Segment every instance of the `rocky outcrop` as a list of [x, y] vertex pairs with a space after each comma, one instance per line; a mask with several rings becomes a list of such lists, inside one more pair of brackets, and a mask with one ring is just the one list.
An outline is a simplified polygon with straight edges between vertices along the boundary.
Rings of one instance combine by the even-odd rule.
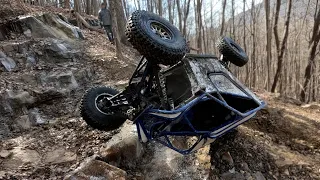
[[0, 26], [0, 40], [6, 40], [11, 33], [22, 34], [28, 38], [49, 38], [68, 39], [72, 39], [76, 38], [79, 39], [83, 39], [84, 37], [80, 29], [66, 21], [67, 18], [63, 18], [63, 15], [59, 15], [51, 13], [46, 13], [35, 16], [23, 16], [16, 19], [12, 19], [4, 23]]
[[128, 169], [138, 166], [136, 165], [140, 162], [145, 150], [143, 146], [140, 142], [137, 135], [136, 126], [130, 122], [126, 122], [119, 133], [112, 137], [112, 139], [103, 147], [100, 150], [99, 158], [104, 161], [115, 166], [119, 167], [128, 168]]

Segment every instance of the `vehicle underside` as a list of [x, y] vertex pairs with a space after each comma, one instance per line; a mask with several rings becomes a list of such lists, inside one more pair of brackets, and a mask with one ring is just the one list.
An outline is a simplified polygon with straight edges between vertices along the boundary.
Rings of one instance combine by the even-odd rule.
[[167, 21], [152, 13], [144, 11], [135, 11], [128, 22], [126, 31], [129, 42], [143, 55], [126, 88], [121, 93], [110, 87], [103, 86], [90, 89], [83, 98], [81, 112], [83, 118], [91, 127], [101, 130], [108, 131], [118, 128], [128, 119], [132, 120], [137, 126], [139, 138], [143, 142], [154, 140], [166, 146], [183, 154], [188, 154], [208, 144], [253, 117], [257, 111], [264, 107], [265, 103], [257, 97], [234, 77], [228, 68], [230, 63], [240, 66], [244, 66], [248, 60], [246, 53], [231, 38], [223, 37], [218, 41], [218, 48], [221, 54], [220, 59], [213, 55], [186, 54], [188, 48], [185, 40], [177, 29]]

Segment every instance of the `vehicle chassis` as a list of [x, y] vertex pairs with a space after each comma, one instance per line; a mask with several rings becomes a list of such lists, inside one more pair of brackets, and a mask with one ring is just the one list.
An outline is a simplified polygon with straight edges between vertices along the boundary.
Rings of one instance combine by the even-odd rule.
[[[130, 118], [136, 124], [139, 138], [143, 142], [154, 140], [182, 154], [188, 154], [206, 145], [211, 143], [217, 138], [221, 136], [253, 117], [257, 111], [263, 108], [265, 104], [233, 76], [228, 69], [228, 62], [223, 60], [223, 55], [220, 59], [211, 55], [196, 55], [188, 54], [182, 61], [171, 67], [163, 67], [154, 64], [142, 57], [127, 86], [122, 92], [106, 100], [104, 106], [115, 111], [126, 111]], [[215, 113], [208, 123], [201, 124], [202, 119], [195, 117], [204, 117], [195, 115], [200, 113], [193, 109], [201, 104], [205, 109], [210, 105]], [[189, 138], [193, 140], [184, 139], [184, 145], [176, 145], [176, 139]], [[211, 110], [207, 109], [204, 114], [209, 113], [211, 117]], [[169, 92], [172, 86], [175, 92]]]

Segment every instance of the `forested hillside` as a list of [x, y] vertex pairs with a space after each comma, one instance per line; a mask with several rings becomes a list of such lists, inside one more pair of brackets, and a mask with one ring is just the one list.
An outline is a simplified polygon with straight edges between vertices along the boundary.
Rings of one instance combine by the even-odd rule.
[[316, 0], [0, 0], [0, 179], [71, 180], [103, 180], [107, 179], [160, 180], [168, 179], [187, 180], [272, 180], [285, 179], [309, 180], [320, 179], [320, 14], [320, 2]]

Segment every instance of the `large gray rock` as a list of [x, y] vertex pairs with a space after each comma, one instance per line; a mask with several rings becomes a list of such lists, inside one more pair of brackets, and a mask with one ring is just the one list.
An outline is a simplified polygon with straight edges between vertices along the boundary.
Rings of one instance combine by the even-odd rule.
[[60, 34], [63, 33], [68, 37], [73, 38], [82, 39], [83, 37], [83, 35], [79, 27], [74, 26], [69, 23], [66, 21], [65, 21], [67, 18], [60, 14], [58, 15], [50, 13], [46, 13], [48, 14], [44, 14], [39, 18], [41, 19], [47, 24], [48, 24], [54, 27], [54, 29], [60, 30], [56, 33]]
[[[155, 144], [153, 148], [154, 148], [152, 157], [150, 162], [142, 166], [144, 170], [143, 174], [144, 174], [146, 179], [155, 180], [163, 178], [166, 179], [184, 179], [183, 174], [188, 172], [189, 171], [186, 163], [185, 162], [185, 157], [182, 155], [170, 149], [157, 144]], [[189, 176], [190, 180], [193, 177]]]
[[12, 115], [17, 112], [20, 112], [28, 106], [32, 105], [36, 102], [36, 98], [31, 95], [30, 94], [29, 92], [25, 91], [19, 92], [15, 92], [11, 90], [7, 90], [6, 92], [0, 94], [0, 114], [3, 116]]
[[19, 117], [16, 119], [16, 122], [19, 127], [20, 128], [26, 130], [26, 129], [30, 129], [33, 125], [31, 121], [30, 120], [28, 115], [24, 115]]
[[144, 154], [144, 149], [142, 145], [139, 141], [136, 130], [136, 126], [129, 122], [126, 122], [119, 133], [112, 137], [112, 138], [106, 145], [106, 146], [101, 148], [100, 151], [100, 158], [104, 161], [108, 162], [110, 164], [120, 167], [132, 168], [136, 166], [139, 161], [140, 163], [142, 155]]
[[68, 49], [65, 44], [61, 43], [52, 43], [54, 44], [50, 44], [46, 49], [47, 53], [48, 53], [54, 57], [65, 59], [70, 59], [74, 57], [73, 54], [74, 53], [71, 53]]
[[80, 51], [75, 49], [75, 48], [65, 41], [58, 40], [56, 39], [51, 39], [53, 40], [49, 40], [45, 41], [44, 50], [46, 51], [44, 51], [47, 58], [46, 59], [47, 62], [55, 63], [59, 63], [72, 62], [81, 56], [81, 52]]
[[[51, 28], [35, 17], [31, 16], [26, 16], [28, 17], [21, 17], [19, 20], [19, 21], [28, 25], [28, 27], [25, 27], [25, 31], [27, 35], [27, 37], [31, 37], [31, 36], [35, 38], [50, 37], [55, 38], [53, 37], [58, 37], [56, 32]], [[28, 32], [29, 31], [31, 32]]]
[[32, 96], [31, 97], [30, 93], [25, 91], [19, 92], [16, 93], [10, 90], [8, 91], [7, 92], [8, 98], [9, 104], [10, 102], [11, 107], [15, 108], [19, 108], [25, 106], [31, 105], [31, 104], [35, 103], [36, 99]]
[[38, 16], [26, 16], [22, 17], [18, 20], [21, 24], [25, 24], [28, 26], [22, 26], [23, 32], [26, 37], [41, 38], [49, 38], [47, 37], [56, 38], [68, 39], [71, 38], [78, 38], [76, 39], [82, 38], [82, 34], [81, 30], [77, 27], [67, 23], [60, 18], [56, 15], [51, 13], [45, 13], [45, 14]]
[[54, 72], [50, 73], [47, 75], [43, 75], [40, 77], [43, 85], [44, 86], [54, 87], [58, 89], [65, 89], [69, 91], [76, 89], [79, 86], [71, 70], [66, 72]]
[[36, 98], [36, 103], [39, 104], [51, 101], [52, 100], [66, 97], [68, 92], [71, 90], [59, 89], [53, 87], [42, 90], [34, 90], [36, 89], [30, 90], [32, 95], [32, 96]]
[[74, 171], [67, 175], [64, 179], [65, 180], [125, 180], [127, 176], [127, 173], [123, 170], [109, 164], [102, 161], [97, 160], [93, 158], [89, 158], [83, 163]]

